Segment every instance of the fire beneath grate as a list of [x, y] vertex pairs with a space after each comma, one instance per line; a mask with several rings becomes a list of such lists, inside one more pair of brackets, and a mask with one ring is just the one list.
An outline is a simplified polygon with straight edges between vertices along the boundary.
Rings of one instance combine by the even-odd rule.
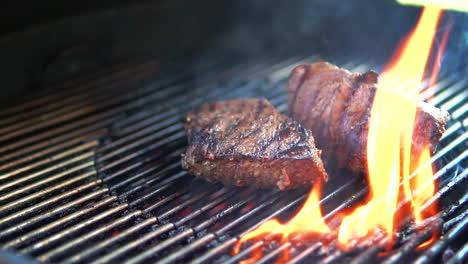
[[[467, 258], [466, 232], [468, 227], [467, 206], [467, 150], [468, 126], [467, 80], [455, 75], [443, 76], [437, 86], [437, 95], [427, 101], [450, 112], [451, 118], [438, 150], [433, 159], [439, 169], [435, 176], [439, 181], [440, 188], [436, 196], [441, 202], [442, 235], [435, 244], [424, 250], [414, 249], [432, 235], [430, 230], [412, 231], [410, 227], [399, 235], [395, 249], [387, 256], [379, 255], [383, 248], [371, 247], [344, 252], [312, 243], [303, 245], [255, 243], [246, 245], [238, 255], [232, 256], [231, 249], [239, 237], [272, 217], [287, 219], [296, 211], [307, 196], [307, 190], [284, 192], [220, 186], [195, 179], [180, 168], [180, 156], [186, 144], [181, 121], [187, 111], [204, 102], [239, 97], [265, 97], [282, 111], [286, 110], [286, 79], [291, 69], [299, 63], [317, 61], [318, 57], [271, 59], [259, 63], [221, 65], [214, 63], [201, 64], [197, 72], [168, 67], [166, 63], [154, 61], [136, 65], [128, 65], [65, 84], [58, 90], [0, 112], [0, 248], [44, 262], [79, 263], [145, 263], [152, 260], [161, 263], [236, 263], [245, 258], [256, 248], [265, 247], [265, 255], [258, 263], [273, 263], [284, 249], [291, 249], [293, 257], [289, 263], [363, 263], [368, 262], [399, 263], [403, 262], [438, 263], [442, 260], [462, 264]], [[342, 172], [343, 176], [325, 185], [323, 202], [327, 219], [361, 200], [367, 190], [362, 180]], [[337, 63], [354, 72], [376, 68], [367, 63]]]

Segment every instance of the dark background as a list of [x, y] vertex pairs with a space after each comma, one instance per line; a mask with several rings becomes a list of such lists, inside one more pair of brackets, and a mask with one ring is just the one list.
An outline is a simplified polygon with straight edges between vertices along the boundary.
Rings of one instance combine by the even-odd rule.
[[[345, 56], [353, 56], [359, 58], [373, 58], [382, 63], [386, 61], [401, 38], [409, 32], [416, 22], [421, 8], [400, 6], [393, 0], [356, 0], [352, 1], [334, 0], [251, 0], [229, 1], [202, 0], [194, 1], [172, 0], [144, 0], [59, 1], [45, 0], [41, 1], [15, 1], [1, 6], [0, 13], [0, 65], [2, 94], [0, 100], [3, 105], [12, 103], [51, 85], [71, 77], [110, 66], [118, 62], [139, 59], [144, 60], [155, 57], [192, 56], [191, 63], [198, 64], [207, 59], [227, 60], [231, 58], [248, 61], [275, 55], [279, 52], [295, 54], [301, 52], [306, 55], [319, 54], [328, 59]], [[70, 57], [74, 62], [69, 64]]]
[[63, 18], [69, 16], [84, 14], [94, 11], [102, 10], [111, 7], [116, 7], [123, 6], [139, 1], [125, 0], [106, 0], [94, 1], [90, 0], [74, 1], [46, 0], [42, 1], [24, 0], [19, 0], [15, 1], [4, 1], [0, 10], [0, 34], [3, 35], [10, 32], [20, 31], [32, 25], [42, 24]]

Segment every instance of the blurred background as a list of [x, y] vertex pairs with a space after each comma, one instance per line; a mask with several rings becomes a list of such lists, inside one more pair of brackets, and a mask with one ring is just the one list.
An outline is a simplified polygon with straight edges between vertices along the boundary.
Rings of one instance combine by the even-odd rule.
[[[0, 83], [2, 90], [0, 101], [4, 106], [14, 103], [28, 95], [61, 81], [121, 62], [132, 60], [163, 57], [190, 56], [190, 64], [203, 64], [207, 60], [227, 60], [253, 61], [280, 53], [286, 54], [317, 54], [329, 60], [350, 56], [362, 58], [373, 58], [378, 63], [385, 63], [399, 41], [416, 23], [421, 8], [398, 5], [394, 0], [358, 0], [352, 1], [330, 0], [279, 0], [275, 1], [259, 0], [226, 1], [206, 0], [193, 1], [173, 0], [149, 0], [55, 1], [51, 0], [37, 1], [11, 1], [0, 9]], [[453, 24], [449, 47], [444, 59], [450, 58], [449, 68], [466, 68], [468, 34], [468, 20], [466, 14], [447, 12], [444, 22]]]

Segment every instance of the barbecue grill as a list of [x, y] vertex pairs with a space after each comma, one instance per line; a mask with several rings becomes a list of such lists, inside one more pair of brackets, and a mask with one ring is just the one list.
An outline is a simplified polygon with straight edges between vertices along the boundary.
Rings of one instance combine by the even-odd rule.
[[[232, 248], [240, 237], [274, 216], [286, 221], [297, 211], [307, 196], [308, 190], [302, 189], [286, 192], [224, 186], [195, 178], [180, 168], [180, 156], [187, 145], [182, 123], [185, 113], [202, 103], [233, 98], [265, 97], [283, 113], [287, 110], [286, 80], [295, 65], [327, 59], [353, 72], [382, 71], [382, 61], [362, 56], [333, 56], [299, 50], [246, 60], [235, 56], [219, 58], [225, 54], [215, 54], [195, 65], [191, 63], [199, 54], [129, 61], [58, 83], [0, 111], [0, 247], [3, 251], [0, 259], [7, 263], [163, 263], [236, 263], [246, 258], [256, 249], [263, 248], [265, 256], [256, 263], [273, 263], [285, 248], [292, 251], [293, 258], [287, 263], [441, 263], [466, 263], [468, 250], [466, 236], [468, 225], [467, 209], [468, 123], [467, 77], [461, 69], [445, 72], [437, 83], [435, 96], [431, 96], [428, 85], [423, 86], [423, 95], [428, 102], [448, 111], [451, 117], [438, 149], [432, 160], [439, 170], [434, 174], [440, 188], [435, 196], [441, 209], [439, 214], [441, 234], [435, 243], [425, 249], [417, 250], [417, 246], [432, 236], [432, 227], [415, 230], [410, 224], [398, 235], [396, 244], [389, 254], [382, 255], [383, 248], [376, 246], [363, 247], [347, 252], [325, 246], [319, 242], [299, 245], [261, 241], [244, 245], [239, 254], [231, 255]], [[336, 169], [334, 178], [324, 186], [323, 206], [326, 219], [331, 219], [341, 211], [360, 202], [367, 192], [365, 179], [349, 176], [348, 171]]]

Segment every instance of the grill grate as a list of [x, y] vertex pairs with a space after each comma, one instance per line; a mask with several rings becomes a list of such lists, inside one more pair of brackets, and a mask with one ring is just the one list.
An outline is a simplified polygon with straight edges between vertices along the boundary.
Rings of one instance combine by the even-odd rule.
[[[195, 71], [177, 69], [185, 63], [178, 62], [173, 65], [159, 61], [125, 65], [89, 78], [66, 83], [57, 91], [0, 112], [0, 216], [0, 247], [44, 262], [83, 263], [112, 263], [116, 262], [139, 263], [157, 259], [159, 263], [236, 263], [266, 243], [261, 241], [247, 246], [237, 256], [230, 256], [230, 250], [239, 237], [272, 217], [286, 219], [294, 213], [307, 196], [307, 190], [259, 192], [251, 188], [226, 187], [195, 179], [180, 168], [180, 156], [186, 145], [181, 121], [185, 112], [204, 102], [239, 97], [266, 97], [282, 111], [286, 110], [286, 95], [284, 89], [287, 76], [295, 64], [318, 60], [317, 55], [306, 58], [270, 58], [259, 63], [222, 65], [208, 62]], [[348, 253], [330, 249], [325, 251], [318, 242], [295, 248], [294, 258], [288, 263], [297, 263], [315, 261], [320, 263], [367, 262], [399, 263], [406, 260], [421, 263], [439, 262], [442, 258], [452, 263], [461, 263], [467, 259], [467, 243], [461, 239], [468, 226], [466, 212], [467, 151], [468, 106], [466, 96], [467, 80], [455, 75], [443, 77], [437, 85], [438, 93], [428, 101], [450, 112], [452, 118], [441, 141], [439, 150], [433, 159], [440, 169], [435, 175], [441, 186], [436, 196], [442, 202], [443, 236], [427, 250], [415, 251], [416, 246], [432, 234], [429, 230], [408, 232], [400, 237], [400, 246], [388, 256], [379, 256], [380, 248], [373, 246]], [[359, 179], [346, 179], [336, 187], [330, 187], [322, 202], [327, 210], [326, 218], [331, 218], [342, 209], [354, 204], [368, 192]], [[275, 260], [284, 249], [290, 249], [294, 246], [288, 242], [283, 244], [269, 245], [266, 254], [258, 263], [269, 263]], [[372, 68], [370, 63], [340, 63], [351, 71], [364, 71]]]

